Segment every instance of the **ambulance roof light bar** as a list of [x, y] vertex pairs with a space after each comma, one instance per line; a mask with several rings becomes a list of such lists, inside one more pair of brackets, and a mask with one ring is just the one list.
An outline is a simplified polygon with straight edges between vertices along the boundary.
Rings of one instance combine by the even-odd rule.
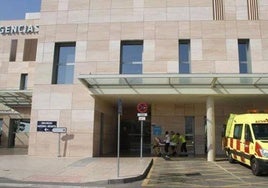
[[251, 109], [246, 111], [248, 112], [246, 113], [268, 113], [268, 109], [261, 109], [263, 110], [257, 109]]

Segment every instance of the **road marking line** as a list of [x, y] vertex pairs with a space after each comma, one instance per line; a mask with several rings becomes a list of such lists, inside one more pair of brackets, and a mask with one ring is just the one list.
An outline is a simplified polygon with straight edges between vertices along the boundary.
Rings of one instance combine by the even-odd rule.
[[213, 162], [215, 165], [223, 170], [237, 179], [244, 183], [248, 184], [248, 183], [244, 181], [244, 180], [232, 173], [227, 170], [221, 166], [219, 165], [215, 162]]

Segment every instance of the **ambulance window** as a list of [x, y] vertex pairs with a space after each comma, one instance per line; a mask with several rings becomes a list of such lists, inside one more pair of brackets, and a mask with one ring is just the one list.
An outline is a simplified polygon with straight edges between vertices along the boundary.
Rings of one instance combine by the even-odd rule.
[[260, 140], [268, 140], [268, 124], [252, 124], [253, 131], [254, 133], [255, 139]]
[[241, 124], [235, 124], [234, 131], [234, 138], [237, 139], [241, 139], [242, 129], [243, 125]]
[[253, 142], [252, 137], [249, 125], [247, 123], [245, 126], [245, 140], [248, 141], [252, 142], [252, 140]]

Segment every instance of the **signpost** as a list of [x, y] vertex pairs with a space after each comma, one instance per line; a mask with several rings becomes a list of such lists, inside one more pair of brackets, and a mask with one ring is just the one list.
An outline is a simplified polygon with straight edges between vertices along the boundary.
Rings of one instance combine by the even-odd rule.
[[148, 107], [147, 103], [141, 102], [143, 103], [139, 103], [137, 106], [137, 111], [140, 113], [146, 113], [148, 109]]
[[54, 133], [58, 133], [58, 157], [61, 157], [60, 152], [60, 143], [61, 133], [66, 133], [67, 132], [67, 128], [65, 127], [56, 127], [52, 129], [53, 134]]
[[141, 131], [140, 146], [140, 155], [141, 159], [143, 156], [143, 121], [147, 120], [146, 119], [148, 107], [147, 103], [141, 102], [143, 103], [139, 103], [137, 106], [137, 111], [138, 111], [137, 115], [140, 122], [141, 120]]
[[118, 136], [117, 145], [118, 143], [117, 148], [117, 177], [119, 177], [120, 165], [119, 167], [120, 161], [120, 118], [122, 114], [122, 100], [120, 99], [119, 98], [117, 102], [118, 112]]

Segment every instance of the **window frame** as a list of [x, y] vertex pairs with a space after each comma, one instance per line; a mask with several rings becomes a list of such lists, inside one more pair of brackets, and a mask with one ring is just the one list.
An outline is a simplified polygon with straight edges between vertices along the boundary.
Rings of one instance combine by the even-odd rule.
[[39, 39], [33, 38], [31, 39], [25, 39], [24, 42], [23, 58], [23, 61], [36, 61], [37, 48], [38, 40]]
[[12, 39], [11, 41], [10, 52], [9, 61], [11, 62], [15, 62], [16, 60], [17, 53], [18, 39]]
[[[76, 45], [76, 42], [57, 42], [56, 44], [55, 42], [54, 53], [53, 65], [52, 78], [52, 84], [73, 84], [74, 78], [74, 69], [75, 65], [71, 65], [73, 66], [73, 75], [72, 82], [68, 83], [70, 82], [59, 83], [59, 78], [58, 80], [59, 72], [59, 67], [60, 53], [60, 49], [63, 47], [74, 47], [74, 61], [73, 63], [75, 64]], [[68, 66], [67, 64], [66, 66]]]
[[236, 124], [234, 125], [234, 129], [233, 138], [235, 139], [239, 139], [239, 141], [242, 137], [243, 128], [243, 124]]
[[[190, 39], [180, 39], [178, 43], [179, 43], [178, 46], [179, 65], [178, 68], [179, 70], [177, 71], [181, 74], [190, 74], [191, 72], [191, 44]], [[188, 50], [187, 51], [187, 52], [182, 51], [182, 45], [187, 45]], [[187, 61], [184, 61], [182, 58], [184, 53], [187, 53]], [[186, 69], [183, 67], [187, 66], [187, 70], [183, 70]], [[184, 65], [186, 66], [183, 66]]]
[[251, 127], [247, 124], [245, 124], [244, 137], [246, 141], [253, 142], [253, 139], [252, 134], [250, 128]]
[[[250, 43], [249, 39], [238, 39], [238, 52], [239, 68], [239, 73], [242, 74], [247, 74], [252, 72], [251, 62]], [[246, 49], [243, 53], [242, 49], [243, 50], [241, 46], [241, 45], [245, 45], [244, 48], [245, 49]], [[245, 65], [243, 64], [246, 64], [246, 71], [243, 70], [244, 67], [245, 69]], [[245, 61], [242, 59], [246, 59], [246, 61]], [[242, 55], [243, 57], [241, 60]]]
[[[121, 40], [120, 49], [120, 71], [119, 69], [120, 74], [142, 74], [143, 72], [143, 55], [144, 45], [144, 41], [142, 40], [123, 40], [122, 42]], [[139, 71], [135, 73], [125, 73], [124, 70], [124, 64], [123, 59], [124, 53], [123, 51], [124, 45], [134, 46], [135, 45], [141, 45], [142, 49], [142, 51], [140, 55], [141, 55], [141, 66]]]
[[27, 90], [28, 86], [28, 74], [26, 73], [22, 73], [20, 79], [20, 90]]

